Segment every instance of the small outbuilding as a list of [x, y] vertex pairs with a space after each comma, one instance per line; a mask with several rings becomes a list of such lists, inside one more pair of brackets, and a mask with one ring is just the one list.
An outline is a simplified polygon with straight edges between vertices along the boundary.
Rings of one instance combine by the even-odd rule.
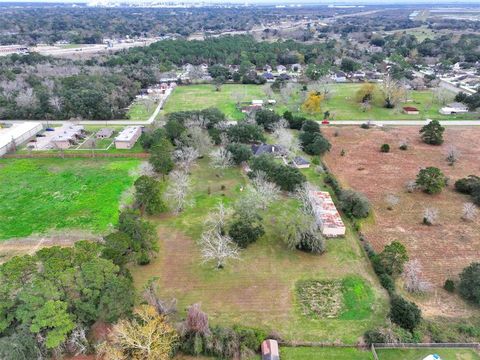
[[293, 166], [299, 169], [305, 168], [309, 168], [310, 166], [310, 162], [302, 157], [298, 157], [300, 156], [293, 158], [292, 164], [295, 165]]
[[412, 115], [418, 115], [420, 112], [418, 108], [410, 106], [405, 106], [404, 108], [403, 106], [403, 111], [405, 114]]
[[262, 356], [262, 360], [278, 360], [280, 359], [279, 354], [278, 343], [276, 340], [270, 339], [266, 339], [268, 340], [263, 341], [261, 347]]
[[441, 357], [437, 354], [432, 354], [430, 355], [429, 355], [422, 360], [441, 360]]
[[111, 128], [103, 128], [96, 133], [96, 138], [99, 139], [105, 139], [110, 138], [113, 134], [113, 129]]

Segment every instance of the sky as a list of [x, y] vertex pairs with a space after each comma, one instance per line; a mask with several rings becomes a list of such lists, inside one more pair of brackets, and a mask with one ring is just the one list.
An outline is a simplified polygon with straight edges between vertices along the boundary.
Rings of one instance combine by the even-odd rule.
[[[177, 3], [181, 2], [186, 3], [198, 3], [202, 2], [207, 3], [234, 3], [265, 4], [282, 4], [286, 3], [293, 4], [310, 4], [343, 5], [377, 5], [382, 4], [386, 5], [397, 4], [434, 4], [438, 5], [443, 4], [447, 4], [458, 5], [459, 3], [464, 4], [476, 4], [480, 5], [480, 0], [462, 0], [458, 1], [452, 0], [99, 0], [99, 2], [107, 2], [138, 3], [161, 2], [168, 2]], [[90, 0], [10, 0], [0, 0], [0, 3], [10, 2], [41, 2], [70, 3], [87, 3], [92, 1]]]

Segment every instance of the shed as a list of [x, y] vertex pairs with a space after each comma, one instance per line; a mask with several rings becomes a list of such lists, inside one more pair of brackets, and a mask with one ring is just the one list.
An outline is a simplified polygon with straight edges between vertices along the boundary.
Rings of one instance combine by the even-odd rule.
[[276, 340], [270, 339], [266, 339], [268, 340], [263, 341], [261, 347], [262, 356], [262, 360], [279, 360], [280, 358], [279, 356], [278, 343]]
[[310, 162], [302, 157], [298, 157], [300, 156], [294, 158], [292, 164], [293, 162], [294, 167], [301, 169], [302, 168], [309, 168], [310, 166]]
[[403, 106], [403, 111], [405, 114], [414, 115], [418, 115], [420, 113], [418, 108], [409, 106], [405, 106], [404, 108]]
[[440, 113], [444, 115], [451, 115], [464, 113], [468, 113], [468, 107], [465, 105], [461, 103], [455, 102], [457, 103], [453, 103], [446, 105], [448, 106], [442, 107], [439, 111]]
[[135, 144], [141, 135], [142, 133], [142, 127], [138, 126], [128, 126], [118, 134], [118, 135], [115, 139], [115, 147], [118, 149], [131, 149]]

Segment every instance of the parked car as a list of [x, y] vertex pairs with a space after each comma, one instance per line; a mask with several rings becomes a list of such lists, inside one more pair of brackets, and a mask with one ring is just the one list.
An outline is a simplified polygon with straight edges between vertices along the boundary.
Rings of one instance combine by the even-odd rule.
[[54, 131], [54, 129], [52, 128], [47, 128], [44, 130], [49, 131]]
[[329, 120], [325, 119], [321, 122], [321, 124], [326, 125], [330, 124]]

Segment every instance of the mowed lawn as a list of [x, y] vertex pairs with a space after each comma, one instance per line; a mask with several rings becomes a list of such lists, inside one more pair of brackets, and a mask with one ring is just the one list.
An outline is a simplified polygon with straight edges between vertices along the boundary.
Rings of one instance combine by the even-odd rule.
[[[280, 239], [278, 223], [280, 214], [294, 210], [299, 205], [296, 200], [285, 196], [262, 213], [266, 234], [254, 244], [241, 251], [241, 259], [229, 262], [224, 270], [216, 270], [212, 263], [203, 264], [198, 243], [207, 214], [221, 201], [229, 205], [241, 196], [243, 187], [248, 179], [237, 167], [223, 171], [211, 169], [208, 165], [208, 159], [202, 159], [192, 171], [194, 205], [178, 216], [166, 215], [150, 218], [157, 223], [160, 248], [159, 256], [149, 265], [141, 267], [136, 266], [131, 269], [136, 285], [140, 289], [150, 277], [159, 277], [159, 294], [163, 299], [177, 298], [180, 316], [184, 316], [187, 306], [200, 302], [213, 324], [254, 326], [279, 333], [287, 339], [338, 341], [353, 343], [368, 329], [384, 323], [387, 310], [386, 295], [380, 288], [350, 227], [346, 238], [327, 240], [327, 252], [321, 256], [287, 249]], [[303, 315], [296, 297], [295, 286], [298, 280], [313, 279], [328, 280], [343, 279], [353, 275], [361, 277], [373, 295], [367, 296], [358, 295], [358, 306], [352, 303], [357, 296], [346, 297], [346, 311], [344, 316], [332, 319], [316, 319]], [[352, 308], [364, 309], [357, 315], [347, 313]], [[369, 302], [368, 310], [363, 302]]]
[[[371, 352], [357, 349], [355, 348], [339, 348], [317, 347], [282, 347], [280, 350], [280, 355], [282, 360], [373, 360], [373, 356]], [[396, 359], [403, 359], [401, 356]]]
[[139, 120], [146, 121], [152, 115], [158, 105], [152, 100], [144, 100], [140, 99], [133, 102], [128, 110], [126, 115], [128, 119], [133, 120]]
[[380, 360], [395, 360], [399, 359], [406, 360], [422, 360], [427, 356], [431, 354], [438, 354], [442, 360], [480, 360], [480, 357], [478, 353], [471, 349], [454, 349], [432, 348], [425, 349], [376, 349], [377, 354]]
[[228, 119], [237, 120], [243, 119], [244, 115], [237, 108], [237, 102], [241, 100], [249, 102], [254, 99], [261, 99], [265, 100], [265, 95], [262, 85], [256, 85], [230, 84], [226, 84], [222, 86], [220, 91], [215, 91], [214, 85], [198, 85], [180, 86], [176, 87], [164, 106], [164, 112], [168, 113], [180, 111], [199, 110], [214, 107], [219, 109], [225, 114]]
[[37, 233], [43, 233], [50, 230], [71, 229], [81, 229], [96, 232], [103, 232], [112, 224], [117, 222], [119, 203], [123, 192], [133, 184], [134, 178], [129, 175], [130, 171], [138, 166], [139, 160], [122, 159], [118, 160], [96, 159], [9, 159], [0, 161], [0, 239], [5, 239], [28, 236]]
[[[478, 118], [478, 113], [451, 115], [441, 115], [438, 110], [443, 106], [436, 101], [431, 90], [421, 91], [408, 91], [407, 99], [412, 101], [400, 103], [395, 109], [388, 109], [383, 106], [383, 100], [380, 94], [376, 95], [371, 103], [371, 108], [364, 112], [356, 98], [356, 94], [363, 84], [357, 84], [348, 83], [346, 84], [332, 84], [328, 85], [331, 94], [322, 102], [321, 109], [321, 114], [313, 116], [302, 113], [300, 107], [298, 110], [302, 115], [317, 119], [321, 119], [324, 111], [330, 111], [332, 120], [384, 120], [425, 119], [429, 118], [442, 120], [467, 119], [474, 119]], [[402, 112], [402, 106], [410, 106], [417, 107], [420, 111], [420, 115], [407, 115]], [[292, 102], [298, 102], [299, 95], [293, 95]], [[284, 111], [287, 107], [281, 106], [277, 111]], [[379, 90], [382, 84], [377, 84]], [[455, 94], [452, 93], [452, 101]]]

